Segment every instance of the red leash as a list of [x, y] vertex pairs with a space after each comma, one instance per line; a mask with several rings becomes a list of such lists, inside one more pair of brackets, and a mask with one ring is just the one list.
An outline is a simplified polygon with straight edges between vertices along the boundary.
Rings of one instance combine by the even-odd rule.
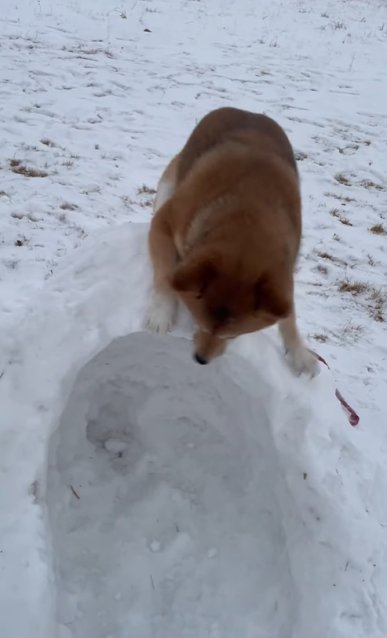
[[[339, 390], [337, 388], [335, 391], [335, 395], [339, 401], [343, 408], [347, 414], [349, 422], [351, 426], [356, 426], [359, 422], [359, 416], [343, 397]], [[330, 368], [325, 359], [318, 354], [314, 352], [315, 356], [317, 357], [319, 361], [326, 365], [329, 370]]]

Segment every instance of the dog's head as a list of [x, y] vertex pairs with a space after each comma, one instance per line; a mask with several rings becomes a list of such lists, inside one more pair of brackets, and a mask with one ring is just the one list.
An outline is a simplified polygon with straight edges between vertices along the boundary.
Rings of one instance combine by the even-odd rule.
[[293, 294], [292, 269], [284, 263], [268, 264], [266, 268], [261, 268], [259, 259], [244, 259], [237, 261], [228, 255], [211, 253], [204, 250], [186, 259], [177, 266], [171, 281], [172, 286], [191, 313], [198, 327], [196, 343], [196, 358], [205, 363], [225, 349], [220, 342], [270, 326], [291, 312]]

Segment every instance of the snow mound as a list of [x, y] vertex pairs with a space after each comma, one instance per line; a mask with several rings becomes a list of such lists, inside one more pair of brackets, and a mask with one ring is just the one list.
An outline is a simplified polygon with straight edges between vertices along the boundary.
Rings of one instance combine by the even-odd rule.
[[385, 636], [385, 608], [376, 593], [384, 581], [382, 528], [366, 511], [365, 463], [350, 443], [351, 431], [335, 400], [328, 371], [313, 381], [294, 378], [287, 368], [274, 331], [243, 337], [222, 357], [204, 369], [191, 361], [190, 321], [183, 311], [174, 334], [162, 337], [142, 332], [144, 311], [151, 280], [146, 248], [147, 225], [127, 224], [88, 240], [36, 300], [7, 349], [8, 361], [1, 381], [3, 473], [9, 489], [0, 491], [2, 558], [0, 593], [3, 638], [36, 638], [70, 637], [95, 638], [206, 638], [307, 638]]
[[82, 369], [64, 411], [51, 450], [48, 497], [58, 573], [60, 622], [77, 627], [76, 634], [103, 638], [108, 635], [162, 638], [166, 636], [285, 636], [296, 603], [280, 509], [275, 496], [275, 487], [280, 470], [265, 411], [255, 414], [258, 403], [264, 406], [264, 386], [258, 389], [258, 402], [234, 383], [233, 375], [241, 379], [251, 370], [237, 360], [228, 372], [211, 366], [204, 372], [191, 361], [189, 344], [184, 340], [136, 334], [116, 340]]

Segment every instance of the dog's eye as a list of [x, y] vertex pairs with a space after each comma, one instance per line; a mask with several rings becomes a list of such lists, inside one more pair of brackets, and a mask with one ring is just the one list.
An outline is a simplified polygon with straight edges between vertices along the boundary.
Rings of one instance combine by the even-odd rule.
[[257, 311], [261, 310], [264, 303], [267, 290], [267, 281], [263, 275], [256, 282], [253, 289], [253, 301], [254, 309]]
[[206, 290], [208, 283], [209, 282], [204, 281], [201, 286], [196, 295], [195, 296], [198, 300], [202, 299]]
[[212, 313], [211, 313], [214, 319], [219, 322], [224, 322], [228, 321], [231, 317], [231, 311], [227, 306], [223, 306], [221, 305], [214, 308], [213, 307]]

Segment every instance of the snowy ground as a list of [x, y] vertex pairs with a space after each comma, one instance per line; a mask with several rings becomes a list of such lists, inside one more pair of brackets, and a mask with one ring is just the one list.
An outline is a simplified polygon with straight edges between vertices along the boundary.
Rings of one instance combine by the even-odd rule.
[[[66, 0], [60, 2], [0, 0], [0, 329], [1, 462], [0, 505], [0, 613], [3, 638], [92, 638], [205, 638], [364, 638], [387, 636], [387, 504], [387, 438], [385, 431], [387, 407], [387, 251], [386, 190], [387, 6], [375, 0], [325, 1], [140, 0], [115, 4], [114, 0]], [[296, 148], [304, 196], [304, 242], [296, 280], [300, 324], [313, 347], [330, 362], [335, 382], [361, 415], [360, 427], [352, 430], [335, 402], [328, 372], [312, 383], [292, 379], [283, 365], [273, 333], [241, 341], [236, 351], [204, 372], [190, 362], [188, 342], [178, 338], [159, 340], [138, 333], [143, 301], [140, 282], [148, 280], [143, 228], [125, 224], [149, 220], [153, 188], [166, 161], [179, 148], [195, 122], [208, 110], [226, 103], [268, 113], [284, 126]], [[259, 359], [247, 352], [257, 342]]]

